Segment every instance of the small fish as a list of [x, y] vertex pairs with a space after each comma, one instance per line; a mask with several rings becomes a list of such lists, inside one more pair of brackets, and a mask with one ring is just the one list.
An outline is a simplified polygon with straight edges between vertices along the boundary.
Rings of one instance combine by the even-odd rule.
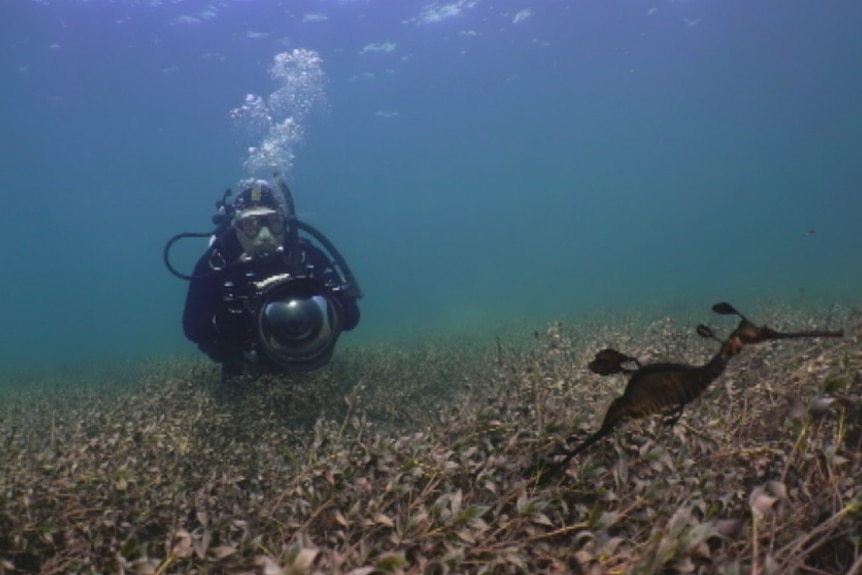
[[806, 232], [804, 233], [804, 237], [807, 237], [815, 234], [815, 229], [811, 228], [813, 229], [810, 229]]

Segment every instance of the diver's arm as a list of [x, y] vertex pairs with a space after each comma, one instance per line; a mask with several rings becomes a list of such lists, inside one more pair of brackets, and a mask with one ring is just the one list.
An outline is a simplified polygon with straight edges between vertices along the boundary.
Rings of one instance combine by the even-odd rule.
[[209, 264], [210, 253], [208, 249], [197, 263], [194, 269], [193, 275], [195, 279], [190, 280], [185, 302], [183, 314], [183, 328], [185, 335], [190, 341], [200, 344], [214, 340], [217, 334], [214, 322], [215, 313], [220, 302], [220, 292], [221, 274], [214, 273]]
[[361, 316], [359, 307], [356, 299], [346, 295], [342, 295], [340, 299], [344, 310], [344, 317], [342, 329], [345, 331], [350, 331], [358, 325]]
[[[321, 249], [309, 242], [302, 242], [306, 263], [311, 265], [316, 279], [331, 289], [346, 287], [346, 279], [339, 274], [333, 262]], [[337, 289], [333, 294], [340, 302], [344, 312], [343, 324], [342, 329], [347, 332], [357, 326], [360, 319], [360, 311], [356, 298], [346, 294], [344, 289]]]
[[208, 251], [195, 267], [196, 279], [190, 280], [183, 316], [183, 326], [186, 337], [197, 345], [200, 351], [216, 362], [234, 361], [242, 358], [242, 352], [235, 344], [225, 341], [219, 333], [215, 323], [215, 316], [222, 302], [222, 286], [225, 280], [224, 273], [212, 273]]

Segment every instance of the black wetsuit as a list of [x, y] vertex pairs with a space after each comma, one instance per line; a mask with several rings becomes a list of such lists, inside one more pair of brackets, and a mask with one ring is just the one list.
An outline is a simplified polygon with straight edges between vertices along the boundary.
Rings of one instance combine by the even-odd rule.
[[[243, 290], [252, 281], [257, 281], [281, 274], [288, 273], [312, 278], [331, 290], [343, 285], [344, 281], [336, 270], [330, 258], [320, 249], [305, 238], [299, 238], [298, 249], [294, 258], [286, 242], [283, 254], [246, 262], [239, 260], [242, 250], [234, 234], [228, 232], [216, 247], [218, 253], [215, 262], [229, 262], [222, 270], [214, 272], [211, 266], [214, 257], [213, 250], [207, 250], [195, 266], [187, 294], [183, 315], [183, 327], [185, 335], [213, 360], [224, 365], [243, 362], [243, 354], [247, 349], [253, 326], [244, 324], [234, 326], [223, 318], [226, 306], [227, 284], [232, 282], [234, 290]], [[343, 310], [342, 330], [349, 331], [359, 323], [360, 314], [356, 299], [340, 290], [331, 291]]]

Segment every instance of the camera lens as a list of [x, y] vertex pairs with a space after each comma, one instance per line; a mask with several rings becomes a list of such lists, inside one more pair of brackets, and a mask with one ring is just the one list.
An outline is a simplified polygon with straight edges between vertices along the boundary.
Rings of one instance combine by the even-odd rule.
[[332, 332], [329, 323], [327, 302], [323, 296], [313, 296], [308, 298], [293, 298], [274, 301], [265, 306], [263, 314], [269, 333], [275, 344], [285, 347], [306, 346], [318, 339], [326, 338]]
[[304, 369], [313, 369], [326, 363], [331, 355], [336, 341], [341, 331], [341, 307], [325, 289], [316, 282], [303, 279], [292, 279], [271, 287], [263, 296], [258, 315], [258, 333], [263, 349], [271, 359], [281, 366]]

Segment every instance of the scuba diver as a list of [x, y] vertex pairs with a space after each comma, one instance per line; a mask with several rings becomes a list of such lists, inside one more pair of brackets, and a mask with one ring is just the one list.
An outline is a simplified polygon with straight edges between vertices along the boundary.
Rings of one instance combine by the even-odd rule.
[[[185, 335], [213, 360], [222, 365], [222, 379], [248, 372], [257, 373], [316, 369], [325, 366], [332, 356], [339, 335], [356, 327], [361, 317], [357, 301], [362, 295], [356, 279], [338, 250], [319, 230], [297, 218], [291, 193], [283, 179], [279, 177], [274, 187], [264, 180], [254, 180], [229, 204], [228, 199], [232, 192], [229, 188], [216, 206], [219, 212], [212, 218], [217, 228], [211, 233], [183, 233], [173, 237], [164, 248], [164, 263], [172, 274], [190, 281], [182, 319]], [[180, 273], [169, 262], [169, 253], [173, 243], [184, 237], [208, 237], [211, 242], [190, 276]]]

